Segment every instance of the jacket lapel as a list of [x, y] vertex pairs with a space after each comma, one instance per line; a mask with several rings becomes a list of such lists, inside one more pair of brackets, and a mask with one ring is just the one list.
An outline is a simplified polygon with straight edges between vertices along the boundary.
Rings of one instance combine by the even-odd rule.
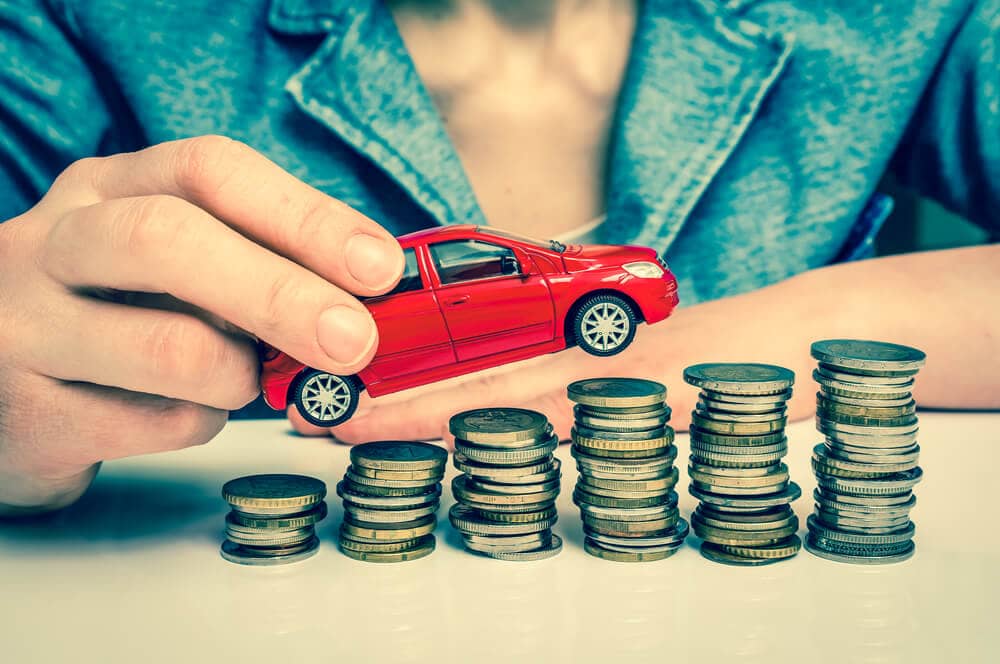
[[790, 56], [792, 40], [768, 35], [758, 26], [731, 13], [716, 0], [646, 0], [637, 27], [629, 67], [621, 94], [610, 165], [608, 215], [604, 234], [609, 240], [652, 246], [662, 251], [670, 245], [714, 175], [719, 171], [749, 125], [769, 88], [776, 80]]
[[486, 223], [439, 115], [419, 77], [388, 10], [377, 0], [273, 0], [269, 16], [270, 28], [288, 34], [328, 34], [318, 51], [287, 82], [286, 89], [302, 110], [326, 126], [388, 174], [440, 223]]

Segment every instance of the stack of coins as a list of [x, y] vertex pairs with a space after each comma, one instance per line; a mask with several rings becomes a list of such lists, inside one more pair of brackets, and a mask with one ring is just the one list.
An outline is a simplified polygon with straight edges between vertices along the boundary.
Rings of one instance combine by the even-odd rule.
[[787, 369], [773, 365], [712, 363], [689, 366], [684, 373], [684, 381], [701, 389], [691, 425], [690, 494], [701, 502], [692, 515], [692, 529], [702, 539], [701, 554], [710, 560], [733, 565], [764, 565], [795, 556], [801, 548], [801, 541], [796, 534], [799, 522], [790, 504], [802, 495], [800, 487], [789, 479], [788, 467], [781, 461], [787, 452], [786, 423], [786, 402], [791, 396], [794, 374]]
[[489, 408], [462, 412], [452, 417], [448, 425], [455, 438], [454, 466], [462, 473], [453, 480], [452, 489], [456, 502], [449, 514], [451, 523], [462, 535], [467, 549], [490, 558], [512, 561], [540, 560], [558, 554], [562, 548], [562, 539], [551, 530], [557, 519], [555, 502], [560, 490], [560, 462], [552, 456], [559, 442], [546, 417], [535, 411], [513, 408]]
[[575, 457], [579, 473], [574, 494], [574, 502], [580, 508], [585, 536], [585, 550], [596, 557], [621, 562], [644, 562], [668, 558], [681, 547], [689, 529], [687, 522], [680, 518], [675, 489], [679, 473], [673, 465], [677, 455], [673, 430], [668, 424], [671, 411], [665, 402], [666, 388], [661, 384], [648, 380], [624, 378], [601, 378], [574, 382], [567, 387], [569, 399], [576, 403], [571, 453]]
[[339, 532], [339, 547], [346, 556], [360, 561], [385, 563], [401, 562], [423, 558], [434, 551], [437, 542], [433, 534], [437, 524], [436, 512], [440, 502], [441, 486], [448, 455], [444, 448], [426, 443], [405, 441], [380, 441], [354, 446], [350, 452], [351, 463], [342, 482], [337, 485], [337, 493], [342, 498], [345, 513]]
[[226, 518], [226, 539], [221, 548], [222, 557], [231, 562], [248, 565], [275, 565], [295, 562], [310, 557], [318, 550], [319, 540], [315, 533], [315, 524], [326, 516], [326, 485], [320, 480], [299, 475], [268, 474], [242, 477], [229, 481], [223, 486], [222, 495], [232, 508]]
[[808, 520], [807, 548], [816, 555], [836, 561], [869, 564], [883, 564], [903, 561], [913, 555], [915, 528], [908, 515], [916, 500], [912, 490], [922, 477], [917, 440], [918, 421], [911, 392], [915, 376], [925, 361], [925, 354], [917, 349], [883, 342], [847, 340], [826, 340], [811, 344], [812, 356], [820, 362], [813, 375], [821, 387], [817, 395], [817, 427], [826, 440], [813, 449], [812, 465], [819, 486], [815, 493], [815, 512]]

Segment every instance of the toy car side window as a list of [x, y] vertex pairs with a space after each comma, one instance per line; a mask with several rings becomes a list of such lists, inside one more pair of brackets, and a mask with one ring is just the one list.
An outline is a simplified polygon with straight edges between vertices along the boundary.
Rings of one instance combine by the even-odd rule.
[[514, 274], [519, 272], [518, 262], [512, 249], [489, 243], [473, 240], [460, 240], [430, 244], [430, 250], [442, 285]]
[[408, 292], [421, 290], [424, 288], [417, 262], [415, 249], [408, 248], [404, 250], [405, 265], [403, 274], [398, 284], [388, 295], [393, 295]]

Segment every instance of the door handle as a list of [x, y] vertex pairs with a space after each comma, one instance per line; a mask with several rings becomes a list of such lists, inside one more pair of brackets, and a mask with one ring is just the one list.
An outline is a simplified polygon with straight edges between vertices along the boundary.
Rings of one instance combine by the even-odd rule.
[[451, 299], [446, 302], [446, 304], [448, 307], [461, 305], [467, 303], [470, 299], [469, 295], [462, 296]]

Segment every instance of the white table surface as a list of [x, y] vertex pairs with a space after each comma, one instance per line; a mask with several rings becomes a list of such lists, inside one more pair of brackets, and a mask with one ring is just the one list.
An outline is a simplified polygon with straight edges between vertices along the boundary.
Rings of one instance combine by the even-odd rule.
[[[535, 563], [506, 563], [466, 554], [445, 515], [453, 499], [446, 487], [439, 517], [438, 550], [427, 559], [395, 565], [362, 564], [342, 556], [335, 546], [335, 530], [342, 513], [333, 489], [347, 466], [347, 449], [324, 440], [296, 438], [282, 421], [232, 423], [212, 444], [194, 449], [107, 464], [85, 499], [64, 513], [34, 523], [0, 526], [0, 662], [372, 662], [632, 662], [959, 662], [1000, 661], [1000, 541], [995, 513], [1000, 439], [1000, 414], [921, 414], [922, 482], [916, 489], [917, 556], [904, 564], [881, 567], [851, 566], [818, 559], [804, 550], [794, 560], [759, 568], [728, 568], [700, 558], [693, 536], [676, 556], [656, 563], [622, 564], [592, 558], [583, 551], [579, 515], [569, 499], [576, 473], [565, 445], [558, 451], [565, 464], [558, 531], [567, 542], [559, 557]], [[218, 554], [226, 506], [218, 494], [226, 479], [257, 472], [299, 472], [325, 479], [331, 491], [331, 516], [321, 524], [322, 546], [317, 556], [301, 563], [277, 568], [244, 567], [225, 562]], [[809, 421], [789, 426], [791, 473], [805, 491], [795, 506], [804, 526], [814, 482], [808, 462], [811, 446], [820, 439]], [[688, 436], [680, 436], [681, 510], [687, 517], [695, 503], [684, 491]]]

